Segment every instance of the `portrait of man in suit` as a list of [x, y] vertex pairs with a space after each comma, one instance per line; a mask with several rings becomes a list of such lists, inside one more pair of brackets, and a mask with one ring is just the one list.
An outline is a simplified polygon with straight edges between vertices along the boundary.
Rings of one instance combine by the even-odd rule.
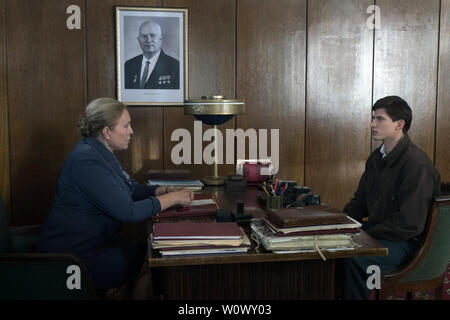
[[151, 20], [147, 20], [140, 25], [138, 31], [137, 40], [142, 51], [142, 54], [130, 59], [125, 62], [124, 70], [125, 74], [125, 89], [180, 89], [180, 64], [178, 60], [170, 56], [163, 51], [161, 47], [164, 40], [164, 34], [160, 25], [156, 22]]

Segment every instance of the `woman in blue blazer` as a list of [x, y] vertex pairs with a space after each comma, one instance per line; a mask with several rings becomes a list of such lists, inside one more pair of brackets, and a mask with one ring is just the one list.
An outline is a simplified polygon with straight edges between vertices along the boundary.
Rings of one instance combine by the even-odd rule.
[[122, 222], [136, 222], [146, 219], [175, 204], [188, 205], [192, 201], [194, 196], [191, 190], [171, 187], [147, 186], [138, 183], [127, 174], [113, 152], [127, 149], [133, 131], [130, 124], [130, 117], [125, 105], [112, 98], [101, 98], [91, 102], [80, 119], [79, 130], [84, 138], [78, 142], [66, 161], [58, 181], [58, 187], [51, 212], [43, 226], [37, 249], [42, 252], [62, 252], [75, 254], [83, 260], [92, 275], [98, 290], [104, 290], [120, 286], [137, 275], [143, 265], [146, 249], [146, 244], [135, 245], [120, 236]]

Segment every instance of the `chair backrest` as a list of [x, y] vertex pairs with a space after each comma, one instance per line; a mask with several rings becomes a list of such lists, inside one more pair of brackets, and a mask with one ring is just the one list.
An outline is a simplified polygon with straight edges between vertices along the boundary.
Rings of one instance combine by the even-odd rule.
[[10, 230], [8, 222], [8, 218], [6, 212], [5, 206], [3, 202], [1, 194], [0, 195], [0, 252], [11, 252], [12, 248], [11, 241], [11, 237]]
[[0, 253], [0, 300], [74, 300], [95, 299], [96, 295], [94, 282], [88, 270], [82, 261], [76, 255], [60, 253]]
[[448, 195], [449, 193], [450, 195], [450, 182], [441, 182], [441, 190], [442, 194]]
[[412, 282], [429, 280], [441, 277], [444, 273], [447, 267], [450, 256], [450, 195], [435, 197], [432, 208], [431, 214], [428, 219], [425, 231], [426, 235], [423, 245], [411, 263], [400, 273], [404, 275], [399, 278], [399, 282]]

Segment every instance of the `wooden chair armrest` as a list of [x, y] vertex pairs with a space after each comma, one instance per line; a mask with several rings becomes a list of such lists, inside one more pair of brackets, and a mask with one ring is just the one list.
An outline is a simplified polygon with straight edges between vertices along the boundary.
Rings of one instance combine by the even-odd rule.
[[434, 200], [437, 205], [437, 206], [441, 207], [442, 206], [450, 206], [450, 194], [446, 195], [443, 195], [435, 197]]

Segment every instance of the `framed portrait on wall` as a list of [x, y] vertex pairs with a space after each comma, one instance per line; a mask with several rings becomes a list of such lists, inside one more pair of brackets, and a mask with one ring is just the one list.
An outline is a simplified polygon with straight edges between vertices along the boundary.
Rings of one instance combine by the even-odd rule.
[[187, 52], [188, 42], [188, 9], [169, 8], [129, 7], [115, 6], [116, 24], [116, 75], [117, 99], [128, 105], [182, 105], [187, 98], [188, 86], [188, 56]]

